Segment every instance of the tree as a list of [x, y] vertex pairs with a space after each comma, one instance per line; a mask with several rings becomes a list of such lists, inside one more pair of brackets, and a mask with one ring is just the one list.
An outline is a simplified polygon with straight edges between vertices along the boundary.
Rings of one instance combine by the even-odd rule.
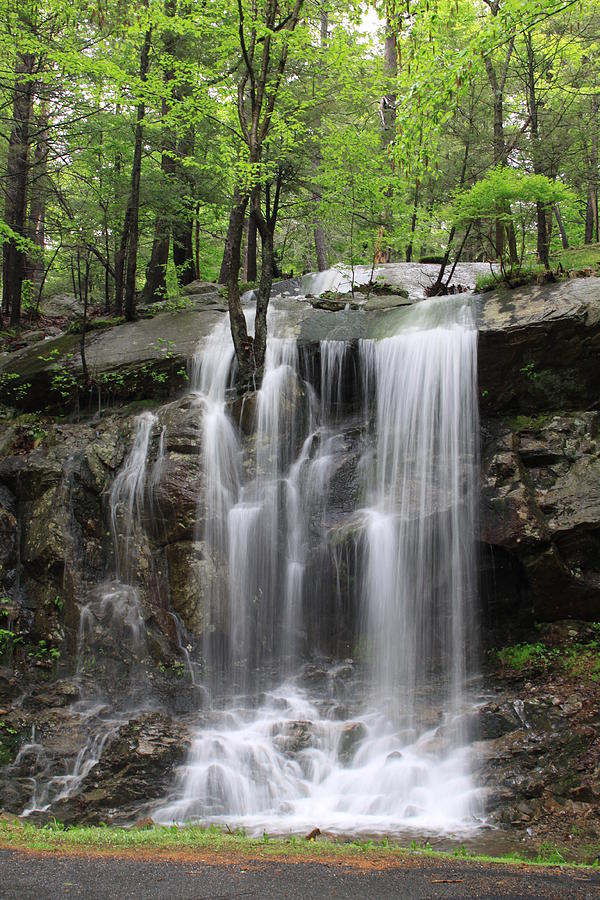
[[[260, 7], [238, 0], [238, 39], [243, 62], [241, 75], [237, 87], [237, 113], [247, 156], [240, 168], [240, 176], [231, 214], [227, 243], [230, 255], [227, 285], [231, 329], [239, 370], [239, 381], [243, 388], [261, 383], [267, 336], [267, 312], [273, 276], [274, 249], [273, 240], [279, 194], [276, 190], [272, 209], [263, 214], [259, 193], [254, 189], [265, 177], [263, 151], [273, 124], [275, 108], [287, 65], [291, 38], [298, 24], [303, 0], [280, 5], [276, 0], [266, 0]], [[249, 200], [262, 244], [261, 275], [256, 304], [255, 333], [253, 339], [249, 334], [240, 296], [239, 274], [245, 213]]]

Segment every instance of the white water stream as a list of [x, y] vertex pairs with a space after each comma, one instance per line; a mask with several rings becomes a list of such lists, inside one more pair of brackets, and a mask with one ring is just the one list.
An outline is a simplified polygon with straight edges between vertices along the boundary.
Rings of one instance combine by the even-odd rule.
[[[256, 832], [287, 833], [319, 828], [336, 832], [464, 831], [475, 826], [481, 813], [479, 793], [469, 774], [469, 754], [462, 725], [468, 706], [466, 686], [474, 640], [475, 574], [474, 546], [477, 462], [476, 328], [468, 298], [423, 301], [406, 312], [400, 332], [382, 341], [361, 341], [358, 349], [338, 340], [321, 342], [318, 383], [306, 384], [298, 345], [277, 332], [286, 319], [272, 311], [265, 375], [256, 403], [256, 434], [249, 450], [227, 415], [226, 396], [233, 351], [225, 326], [219, 326], [200, 352], [193, 384], [203, 410], [206, 494], [201, 537], [229, 574], [214, 587], [210, 612], [226, 639], [217, 652], [207, 643], [203, 650], [215, 697], [169, 799], [153, 813], [160, 822], [219, 822]], [[351, 594], [359, 620], [351, 661], [321, 663], [311, 677], [303, 662], [320, 651], [309, 639]], [[345, 543], [329, 521], [328, 505], [350, 426], [359, 433], [358, 498]], [[358, 392], [362, 394], [362, 414], [345, 410], [343, 398], [350, 365], [358, 368]]]
[[[294, 300], [271, 303], [265, 376], [258, 396], [246, 398], [250, 434], [244, 435], [230, 416], [234, 353], [227, 319], [223, 320], [195, 355], [191, 399], [202, 426], [201, 481], [195, 538], [213, 572], [197, 590], [205, 605], [206, 627], [192, 648], [181, 621], [171, 611], [187, 670], [202, 702], [191, 751], [169, 794], [151, 812], [157, 822], [216, 822], [258, 833], [305, 833], [315, 828], [344, 834], [463, 833], [481, 824], [481, 795], [470, 774], [466, 722], [470, 707], [468, 685], [475, 649], [475, 558], [477, 454], [476, 327], [468, 296], [423, 301], [397, 313], [398, 333], [378, 341], [325, 340], [304, 349], [288, 331]], [[132, 448], [113, 484], [108, 503], [115, 550], [114, 578], [91, 591], [81, 610], [78, 652], [82, 679], [86, 657], [100, 647], [131, 657], [131, 672], [122, 684], [119, 711], [107, 709], [100, 731], [92, 694], [81, 700], [81, 716], [95, 721], [74, 764], [58, 775], [35, 737], [20, 753], [37, 759], [30, 813], [72, 794], [99, 758], [109, 734], [153, 699], [139, 661], [148, 654], [137, 567], [148, 547], [147, 528], [155, 516], [154, 499], [167, 459], [168, 436], [158, 413], [138, 416]], [[348, 287], [349, 272], [329, 271], [289, 288], [303, 293]], [[411, 297], [420, 293], [424, 267], [407, 267]], [[368, 281], [371, 271], [355, 271], [355, 281]]]

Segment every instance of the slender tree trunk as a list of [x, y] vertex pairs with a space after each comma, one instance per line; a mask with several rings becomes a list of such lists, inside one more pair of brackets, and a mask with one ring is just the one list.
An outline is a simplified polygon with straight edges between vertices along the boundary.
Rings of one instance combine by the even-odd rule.
[[200, 279], [200, 201], [198, 201], [196, 205], [195, 214], [195, 244], [194, 248], [195, 254], [195, 272], [194, 274], [196, 279]]
[[554, 213], [561, 237], [563, 249], [569, 249], [569, 244], [568, 237], [565, 229], [559, 205], [556, 203], [553, 208]]
[[32, 295], [38, 291], [44, 271], [45, 227], [46, 219], [46, 186], [48, 151], [48, 113], [47, 104], [43, 102], [37, 123], [37, 130], [36, 147], [31, 172], [31, 184], [29, 210], [29, 238], [37, 249], [29, 257], [27, 261], [27, 278], [31, 281]]
[[234, 191], [233, 202], [226, 236], [223, 256], [218, 281], [219, 284], [228, 284], [232, 261], [232, 256], [236, 239], [235, 234], [237, 226], [237, 210], [242, 199], [238, 188], [236, 187]]
[[[321, 222], [317, 221], [315, 225], [313, 235], [315, 248], [317, 271], [325, 271], [328, 267], [328, 263], [324, 230]], [[320, 18], [320, 45], [322, 50], [326, 47], [328, 40], [328, 18], [327, 11], [322, 3]], [[320, 164], [320, 155], [318, 150], [313, 157], [313, 173], [317, 174]], [[321, 194], [320, 189], [316, 188], [313, 195], [313, 200], [317, 208], [321, 201]], [[317, 122], [317, 132], [322, 124], [320, 115]]]
[[146, 270], [146, 279], [142, 294], [142, 303], [147, 304], [166, 299], [166, 270], [169, 258], [170, 242], [170, 229], [168, 221], [161, 217], [157, 217], [151, 254]]
[[411, 219], [410, 239], [406, 251], [406, 262], [411, 262], [412, 260], [414, 238], [416, 230], [418, 210], [420, 187], [420, 179], [417, 177], [415, 181], [415, 186], [413, 202], [413, 211]]
[[248, 220], [246, 248], [246, 281], [254, 283], [257, 279], [257, 229], [256, 220], [253, 211], [251, 211]]
[[22, 289], [26, 268], [26, 254], [19, 242], [19, 237], [26, 238], [26, 222], [29, 163], [30, 122], [34, 90], [33, 72], [35, 61], [33, 54], [18, 54], [15, 69], [15, 83], [13, 99], [12, 124], [6, 163], [5, 198], [4, 220], [18, 238], [5, 241], [3, 252], [3, 279], [2, 310], [5, 315], [9, 315], [11, 327], [20, 326]]
[[178, 280], [180, 285], [186, 285], [191, 283], [194, 279], [194, 272], [195, 268], [194, 261], [193, 238], [193, 222], [187, 219], [173, 223], [173, 259], [175, 266]]
[[319, 271], [324, 271], [328, 269], [328, 260], [326, 247], [324, 230], [321, 224], [319, 222], [314, 229], [314, 240], [316, 257], [317, 269]]
[[103, 228], [106, 260], [104, 286], [105, 296], [105, 313], [109, 314], [110, 308], [110, 238], [108, 224], [108, 208], [107, 204], [102, 204], [103, 216]]
[[599, 240], [598, 184], [599, 178], [598, 165], [599, 161], [598, 144], [598, 114], [600, 106], [600, 98], [596, 96], [592, 98], [590, 140], [589, 169], [587, 195], [585, 234], [585, 244], [591, 243]]
[[[538, 106], [535, 88], [535, 60], [531, 32], [527, 32], [524, 39], [526, 44], [528, 64], [528, 95], [530, 127], [533, 149], [532, 153], [534, 174], [545, 174], [541, 159], [541, 145], [538, 121]], [[537, 228], [537, 257], [547, 270], [549, 269], [549, 234], [547, 228], [547, 214], [546, 205], [537, 200], [536, 206]]]
[[[499, 78], [490, 57], [486, 55], [484, 59], [485, 68], [493, 95], [493, 157], [495, 166], [504, 166], [506, 162], [506, 148], [503, 119], [503, 108], [504, 92], [514, 45], [514, 35], [509, 42], [501, 74]], [[505, 247], [505, 232], [508, 239], [510, 263], [514, 264], [518, 262], [518, 255], [514, 225], [511, 219], [505, 224], [506, 215], [510, 215], [510, 207], [499, 209], [499, 215], [495, 224], [495, 250], [499, 259], [503, 258]], [[492, 15], [497, 16], [500, 4], [494, 3], [491, 7]]]
[[[116, 303], [118, 311], [122, 310], [123, 282], [124, 263], [127, 257], [124, 310], [127, 321], [133, 321], [136, 316], [136, 287], [137, 257], [139, 237], [139, 206], [143, 135], [143, 121], [145, 114], [145, 102], [138, 103], [136, 121], [134, 152], [131, 177], [131, 186], [118, 259], [118, 268], [116, 264]], [[140, 82], [145, 82], [147, 78], [152, 32], [151, 27], [145, 34], [140, 57]]]
[[234, 195], [234, 204], [231, 211], [225, 251], [228, 256], [227, 285], [231, 332], [239, 368], [239, 385], [242, 390], [246, 390], [253, 380], [253, 340], [248, 334], [246, 321], [241, 302], [239, 286], [239, 274], [241, 259], [241, 248], [245, 214], [248, 203], [248, 196], [241, 195], [237, 188]]
[[[392, 87], [398, 73], [398, 52], [396, 28], [391, 8], [392, 4], [388, 3], [386, 14], [386, 27], [384, 47], [384, 73], [388, 88], [380, 103], [380, 113], [382, 128], [382, 143], [385, 151], [394, 139], [396, 128], [396, 94]], [[383, 224], [378, 235], [374, 257], [374, 263], [387, 263], [391, 261], [392, 251], [387, 238], [388, 229], [393, 216], [391, 203], [392, 197], [391, 187], [386, 193], [387, 201], [383, 211]], [[394, 171], [393, 159], [390, 163], [392, 175]], [[413, 215], [414, 223], [416, 228], [416, 215]], [[412, 246], [410, 252], [412, 256]]]
[[[456, 231], [456, 227], [452, 225], [449, 235], [446, 250], [437, 276], [435, 281], [427, 292], [429, 296], [435, 296], [443, 292], [443, 281], [446, 268], [448, 264], [451, 250]], [[470, 147], [473, 131], [474, 96], [472, 91], [469, 112], [469, 130], [464, 150], [459, 186], [459, 190], [463, 188], [465, 180]], [[470, 225], [467, 232], [460, 249], [461, 253], [470, 230]], [[452, 275], [446, 284], [448, 285]]]
[[[150, 259], [146, 268], [146, 279], [142, 295], [142, 301], [146, 304], [166, 299], [166, 269], [169, 257], [171, 229], [170, 218], [160, 211], [156, 217], [152, 249]], [[172, 156], [172, 139], [167, 129], [163, 128], [162, 140], [161, 171], [166, 186], [174, 171], [174, 164]], [[162, 109], [163, 122], [168, 112], [168, 102], [163, 98]], [[173, 75], [172, 71], [168, 71], [165, 75], [165, 85], [172, 81]]]
[[[187, 285], [193, 281], [195, 268], [194, 261], [193, 236], [194, 209], [192, 197], [194, 190], [194, 184], [184, 166], [179, 162], [175, 166], [179, 180], [186, 186], [188, 195], [185, 199], [183, 209], [172, 227], [173, 241], [173, 257], [178, 279], [180, 285]], [[190, 128], [178, 142], [177, 151], [179, 160], [192, 156], [194, 151], [195, 139], [194, 129]]]

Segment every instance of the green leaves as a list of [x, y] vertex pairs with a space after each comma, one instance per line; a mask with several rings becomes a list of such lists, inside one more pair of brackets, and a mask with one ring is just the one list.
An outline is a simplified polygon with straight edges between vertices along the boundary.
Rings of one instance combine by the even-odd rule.
[[471, 188], [456, 195], [452, 207], [453, 217], [457, 225], [465, 225], [478, 219], [491, 221], [499, 219], [507, 224], [511, 221], [514, 211], [513, 206], [530, 206], [539, 202], [545, 205], [572, 199], [572, 192], [561, 183], [550, 179], [545, 176], [524, 174], [508, 167], [499, 167], [491, 171]]

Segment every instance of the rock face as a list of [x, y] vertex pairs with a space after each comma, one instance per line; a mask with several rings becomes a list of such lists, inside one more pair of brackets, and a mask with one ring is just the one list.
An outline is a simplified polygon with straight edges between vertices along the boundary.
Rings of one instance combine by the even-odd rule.
[[482, 396], [482, 488], [481, 539], [483, 543], [484, 593], [492, 620], [516, 625], [572, 616], [592, 620], [600, 618], [600, 419], [596, 410], [600, 395], [600, 279], [589, 278], [483, 296], [480, 302], [479, 373]]
[[600, 278], [574, 279], [554, 285], [542, 285], [482, 295], [479, 299], [479, 381], [482, 409], [485, 414], [533, 414], [546, 411], [586, 409], [596, 404], [600, 396]]
[[56, 803], [52, 813], [65, 823], [97, 824], [108, 819], [125, 822], [134, 810], [140, 810], [140, 805], [164, 795], [172, 779], [174, 768], [184, 761], [191, 744], [191, 738], [187, 728], [164, 714], [154, 712], [141, 715], [122, 726], [109, 738], [99, 761], [82, 781], [76, 796]]
[[[498, 594], [492, 603], [497, 603], [496, 615], [502, 618], [509, 614], [515, 618], [548, 621], [568, 616], [592, 620], [600, 617], [600, 445], [598, 441], [600, 418], [599, 413], [584, 412], [486, 422], [483, 458], [482, 525], [481, 535], [488, 561], [498, 557], [501, 575]], [[504, 575], [509, 581], [502, 585]]]
[[78, 393], [94, 408], [101, 404], [134, 399], [165, 398], [183, 389], [188, 382], [187, 368], [199, 341], [209, 333], [226, 312], [221, 303], [208, 303], [208, 295], [202, 294], [197, 304], [190, 298], [190, 306], [174, 312], [166, 312], [154, 317], [90, 332], [86, 339], [86, 360], [92, 387], [84, 389], [80, 349], [80, 335], [67, 334], [3, 356], [0, 360], [0, 402], [20, 409], [53, 411], [72, 408]]
[[[490, 823], [537, 845], [543, 842], [576, 850], [580, 845], [582, 855], [590, 861], [589, 852], [596, 845], [600, 824], [600, 731], [599, 727], [600, 687], [593, 674], [594, 635], [587, 626], [571, 621], [554, 625], [537, 636], [545, 640], [547, 647], [538, 670], [520, 672], [497, 670], [487, 676], [495, 694], [478, 710], [473, 726], [475, 773], [486, 794], [486, 806]], [[593, 667], [586, 671], [585, 659]]]
[[[1, 784], [5, 806], [19, 811], [30, 797], [32, 780], [44, 765], [55, 776], [91, 735], [71, 709], [93, 681], [104, 679], [113, 698], [126, 690], [115, 676], [143, 670], [144, 690], [151, 681], [164, 709], [182, 711], [199, 701], [180, 680], [188, 641], [201, 645], [209, 620], [216, 631], [220, 626], [208, 604], [228, 579], [226, 561], [210, 557], [202, 537], [203, 499], [206, 489], [202, 458], [202, 408], [192, 393], [159, 408], [148, 448], [149, 480], [141, 506], [140, 534], [135, 536], [134, 595], [147, 638], [144, 648], [130, 658], [113, 635], [93, 658], [96, 669], [83, 669], [83, 682], [70, 681], [86, 611], [90, 636], [99, 635], [111, 611], [98, 587], [110, 583], [115, 564], [108, 506], [111, 485], [132, 445], [135, 426], [133, 410], [107, 415], [95, 422], [47, 424], [45, 436], [13, 454], [20, 428], [9, 423], [0, 439], [0, 597], [10, 600], [0, 608], [0, 627], [23, 639], [0, 672], [0, 708], [15, 740], [0, 733], [0, 760], [16, 767]], [[518, 636], [533, 624], [572, 617], [600, 621], [600, 279], [481, 297], [480, 382], [482, 393], [482, 594], [491, 641]], [[589, 752], [596, 738], [557, 689], [558, 704], [541, 692], [535, 697], [498, 694], [479, 714], [480, 752], [501, 822], [527, 821], [563, 801], [586, 816], [597, 795], [592, 780], [552, 792], [551, 778], [531, 765], [538, 746], [566, 761]], [[146, 713], [114, 730], [98, 763], [86, 775], [77, 794], [53, 813], [66, 821], [104, 821], [118, 808], [127, 811], [162, 793], [190, 743], [187, 730], [164, 713]], [[223, 315], [217, 298], [203, 285], [191, 285], [198, 307], [90, 335], [88, 360], [95, 373], [111, 374], [104, 386], [134, 370], [143, 381], [122, 391], [162, 397], [178, 386], [171, 368], [186, 367], [199, 339]], [[360, 504], [359, 464], [365, 434], [356, 426], [339, 435], [331, 448], [332, 479], [326, 503], [326, 539], [339, 550], [339, 582], [353, 584], [357, 551], [355, 511]], [[356, 340], [404, 313], [399, 309], [316, 311], [299, 303], [297, 328], [307, 372], [320, 365], [318, 340], [327, 337], [349, 337], [356, 362]], [[358, 611], [350, 586], [341, 610], [330, 584], [309, 585], [316, 615], [308, 617], [306, 644], [315, 647], [327, 632], [326, 654], [351, 646]], [[2, 365], [36, 387], [22, 407], [51, 395], [57, 355], [72, 351], [74, 335], [15, 353]], [[241, 422], [242, 446], [251, 447], [256, 413], [255, 394], [231, 401], [232, 414]], [[310, 739], [308, 723], [297, 720], [276, 736], [281, 747], [293, 757]], [[364, 735], [358, 722], [345, 731], [338, 752], [350, 762]], [[311, 555], [318, 560], [324, 544], [323, 525], [315, 521], [310, 524]], [[49, 754], [44, 761], [31, 748], [15, 763], [34, 730]], [[345, 411], [356, 410], [356, 382], [341, 386]], [[305, 397], [296, 391], [289, 401], [305, 412]], [[77, 355], [68, 360], [67, 369], [77, 370]], [[103, 654], [111, 662], [101, 669], [97, 659]], [[165, 372], [166, 382], [147, 374]], [[544, 737], [536, 743], [542, 720]], [[157, 345], [157, 327], [164, 343]]]

